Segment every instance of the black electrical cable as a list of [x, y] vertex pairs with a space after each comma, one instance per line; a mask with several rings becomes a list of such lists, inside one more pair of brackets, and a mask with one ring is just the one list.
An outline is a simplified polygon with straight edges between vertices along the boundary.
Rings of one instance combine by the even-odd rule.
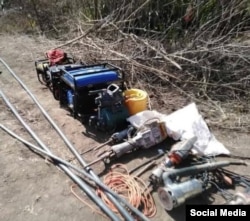
[[247, 175], [241, 175], [232, 171], [228, 170], [224, 168], [220, 168], [220, 171], [225, 174], [228, 175], [228, 176], [233, 178], [234, 180], [235, 181], [240, 183], [240, 182], [245, 184], [246, 185], [250, 188], [250, 177]]
[[[220, 194], [218, 195], [220, 195], [224, 198], [226, 202], [230, 202], [229, 201], [234, 199], [234, 194], [230, 193], [231, 192], [224, 190], [226, 189], [222, 189], [221, 186], [220, 188], [218, 184], [212, 181], [209, 181], [209, 183], [210, 183], [217, 189]], [[224, 205], [223, 203], [222, 205]]]

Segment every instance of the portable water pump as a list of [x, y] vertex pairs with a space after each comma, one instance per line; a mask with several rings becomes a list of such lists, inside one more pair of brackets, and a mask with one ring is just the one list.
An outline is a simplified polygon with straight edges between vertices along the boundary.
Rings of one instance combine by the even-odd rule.
[[[231, 165], [244, 165], [244, 163], [239, 161], [240, 162], [223, 161], [218, 162], [208, 162], [203, 164], [180, 168], [168, 168], [162, 175], [162, 180], [164, 185], [163, 187], [159, 187], [157, 191], [160, 201], [162, 205], [166, 210], [170, 211], [179, 206], [185, 203], [185, 201], [194, 197], [204, 192], [210, 188], [211, 184], [207, 176], [209, 171], [214, 171], [217, 169]], [[183, 177], [187, 178], [183, 182], [179, 182]], [[201, 175], [203, 173], [207, 174], [205, 176]]]
[[91, 116], [89, 120], [89, 125], [95, 127], [100, 130], [108, 130], [108, 131], [116, 129], [126, 125], [127, 122], [126, 119], [129, 115], [128, 111], [125, 105], [124, 104], [124, 98], [122, 90], [120, 90], [119, 86], [115, 84], [110, 84], [106, 89], [102, 89], [93, 91], [89, 91], [89, 95], [99, 94], [98, 95], [95, 99], [95, 102], [98, 106], [97, 111], [97, 115], [95, 116]]

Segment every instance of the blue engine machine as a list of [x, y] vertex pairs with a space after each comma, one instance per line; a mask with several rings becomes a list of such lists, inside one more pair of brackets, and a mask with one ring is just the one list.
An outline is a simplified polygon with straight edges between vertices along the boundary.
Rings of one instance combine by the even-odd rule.
[[35, 61], [35, 65], [38, 79], [40, 83], [47, 86], [53, 94], [54, 98], [60, 102], [61, 107], [67, 107], [75, 118], [80, 118], [83, 123], [89, 122], [89, 125], [93, 126], [98, 129], [109, 130], [120, 128], [125, 123], [128, 116], [128, 112], [124, 103], [123, 90], [124, 92], [124, 74], [121, 69], [109, 63], [90, 65], [76, 64], [73, 58], [66, 53], [60, 50], [53, 50], [46, 53], [47, 58], [45, 59]]
[[98, 97], [95, 98], [95, 102], [98, 106], [97, 113], [97, 115], [89, 117], [89, 125], [98, 128], [102, 129], [113, 130], [119, 128], [120, 128], [126, 123], [126, 119], [129, 115], [127, 110], [124, 104], [124, 98], [122, 90], [121, 90], [117, 84], [111, 84], [105, 89], [103, 89], [89, 92], [90, 95], [98, 94]]
[[[59, 66], [55, 67], [52, 73], [59, 73], [56, 69], [60, 70], [60, 74], [52, 74], [52, 81], [54, 85], [53, 88], [57, 88], [58, 97], [60, 102], [60, 105], [69, 108], [75, 118], [80, 118], [83, 123], [89, 122], [89, 125], [101, 130], [111, 130], [123, 127], [127, 123], [126, 119], [129, 115], [126, 107], [124, 104], [124, 98], [123, 94], [124, 88], [124, 75], [121, 69], [108, 63], [103, 64], [87, 65], [73, 65]], [[58, 80], [53, 80], [53, 76], [60, 76]]]

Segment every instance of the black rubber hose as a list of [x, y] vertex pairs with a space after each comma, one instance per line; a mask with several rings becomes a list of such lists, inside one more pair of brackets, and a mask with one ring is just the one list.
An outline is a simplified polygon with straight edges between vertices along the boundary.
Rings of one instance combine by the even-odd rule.
[[[59, 164], [59, 166], [73, 181], [77, 183], [86, 194], [96, 203], [105, 214], [113, 220], [115, 221], [119, 221], [120, 220], [114, 212], [110, 210], [105, 203], [101, 200], [97, 196], [89, 187], [86, 183], [85, 183], [78, 177], [73, 173], [72, 172], [69, 168], [62, 164]], [[44, 149], [46, 152], [51, 154], [51, 152], [48, 148], [38, 137], [34, 132], [25, 122], [13, 106], [9, 101], [2, 91], [0, 89], [0, 95], [3, 99], [6, 104], [17, 118], [30, 134], [36, 141], [42, 149]]]
[[[11, 69], [6, 63], [3, 59], [0, 58], [0, 60], [5, 66], [13, 76], [20, 84], [29, 95], [36, 104], [41, 111], [45, 117], [50, 123], [61, 137], [70, 150], [75, 156], [84, 168], [85, 167], [86, 172], [87, 171], [99, 182], [101, 182], [100, 178], [95, 174], [91, 168], [85, 166], [88, 164], [83, 160], [81, 156], [76, 150], [63, 133], [44, 109], [37, 100], [27, 87], [21, 80]], [[106, 194], [112, 202], [117, 208], [121, 214], [125, 217], [126, 221], [130, 221], [128, 220], [134, 221], [133, 217], [128, 213], [126, 209], [121, 206], [119, 202], [117, 202], [110, 194]], [[123, 201], [123, 205], [124, 204], [134, 213], [143, 220], [148, 220], [148, 218], [141, 212], [136, 208], [132, 206], [120, 197], [119, 201]]]
[[173, 178], [187, 176], [189, 176], [197, 174], [201, 172], [207, 171], [211, 171], [220, 168], [225, 167], [231, 165], [245, 165], [245, 163], [243, 162], [226, 161], [222, 161], [220, 162], [211, 162], [200, 165], [196, 165], [188, 167], [177, 169], [172, 169], [163, 173], [163, 178], [164, 182], [168, 184], [172, 184], [173, 180]]

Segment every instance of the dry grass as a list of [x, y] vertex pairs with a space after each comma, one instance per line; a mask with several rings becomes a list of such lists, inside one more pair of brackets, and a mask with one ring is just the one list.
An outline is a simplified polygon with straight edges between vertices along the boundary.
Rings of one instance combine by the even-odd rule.
[[[209, 124], [229, 128], [237, 128], [243, 130], [249, 130], [250, 118], [246, 117], [249, 113], [249, 104], [250, 94], [249, 90], [250, 80], [250, 59], [249, 55], [250, 45], [248, 39], [250, 35], [249, 28], [250, 18], [248, 8], [242, 6], [248, 1], [230, 0], [218, 10], [211, 11], [216, 8], [212, 1], [205, 1], [193, 7], [192, 10], [199, 10], [194, 16], [191, 25], [181, 31], [182, 35], [171, 25], [163, 32], [144, 29], [145, 34], [128, 33], [128, 29], [124, 28], [126, 22], [131, 20], [129, 28], [138, 28], [132, 26], [135, 16], [141, 13], [150, 1], [146, 1], [134, 10], [129, 3], [123, 2], [128, 10], [122, 11], [117, 9], [101, 20], [93, 20], [85, 14], [81, 14], [82, 19], [63, 19], [68, 31], [58, 37], [59, 41], [57, 45], [73, 55], [79, 60], [89, 64], [108, 61], [122, 67], [126, 74], [128, 87], [138, 87], [147, 91], [150, 95], [153, 107], [169, 113], [192, 101], [200, 105], [202, 111], [209, 120]], [[43, 52], [54, 47], [45, 42]], [[177, 26], [183, 16], [172, 23]], [[29, 23], [27, 30], [32, 27], [31, 22], [24, 20]]]

